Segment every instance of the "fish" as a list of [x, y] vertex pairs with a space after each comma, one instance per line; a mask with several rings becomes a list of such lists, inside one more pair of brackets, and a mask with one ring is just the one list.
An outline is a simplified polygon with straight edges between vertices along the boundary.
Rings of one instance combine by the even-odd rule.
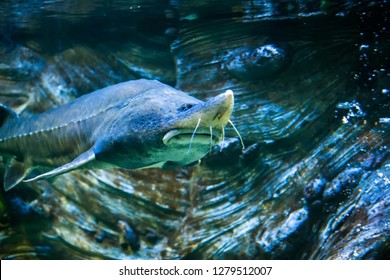
[[97, 90], [43, 113], [27, 117], [22, 117], [3, 104], [0, 104], [0, 153], [5, 164], [4, 189], [8, 191], [22, 182], [30, 182], [55, 176], [78, 169], [107, 169], [114, 168], [135, 169], [154, 168], [173, 169], [197, 162], [208, 154], [212, 146], [219, 144], [224, 139], [224, 129], [230, 120], [234, 104], [234, 94], [230, 89], [206, 101], [202, 101], [170, 86], [155, 80], [140, 79], [120, 83]]

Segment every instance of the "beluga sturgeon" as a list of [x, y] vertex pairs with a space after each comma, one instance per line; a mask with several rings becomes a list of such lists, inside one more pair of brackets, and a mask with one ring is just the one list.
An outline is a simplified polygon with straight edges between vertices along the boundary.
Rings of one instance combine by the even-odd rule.
[[[230, 118], [234, 104], [233, 92], [229, 90], [204, 102], [158, 81], [141, 79], [113, 85], [82, 96], [68, 103], [41, 114], [23, 118], [4, 105], [0, 104], [0, 154], [5, 162], [4, 189], [9, 190], [21, 182], [29, 182], [54, 176], [80, 168], [95, 169], [106, 169], [116, 167], [131, 169], [158, 167], [170, 169], [194, 163], [209, 153], [211, 147], [223, 141], [225, 125], [231, 123]], [[45, 172], [32, 177], [32, 170]]]

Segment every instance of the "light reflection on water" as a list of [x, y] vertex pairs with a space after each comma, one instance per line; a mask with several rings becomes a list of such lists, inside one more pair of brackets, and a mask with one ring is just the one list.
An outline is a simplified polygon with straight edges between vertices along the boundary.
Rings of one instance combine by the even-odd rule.
[[[345, 213], [344, 201], [321, 201], [318, 194], [308, 189], [312, 182], [326, 182], [320, 185], [337, 198], [337, 176], [349, 174], [350, 167], [362, 168], [368, 176], [386, 160], [389, 141], [389, 91], [387, 56], [389, 48], [381, 21], [375, 23], [373, 32], [365, 22], [374, 20], [367, 14], [352, 12], [353, 3], [339, 5], [344, 13], [333, 12], [325, 7], [297, 6], [295, 2], [289, 6], [275, 5], [275, 22], [260, 1], [234, 1], [233, 7], [226, 1], [214, 1], [212, 7], [220, 4], [219, 9], [205, 9], [208, 3], [184, 4], [178, 1], [4, 1], [0, 5], [0, 24], [4, 46], [0, 63], [7, 65], [0, 69], [0, 95], [18, 97], [20, 108], [28, 100], [27, 112], [37, 113], [98, 88], [125, 80], [145, 77], [158, 79], [182, 89], [201, 99], [207, 99], [228, 89], [235, 91], [236, 103], [232, 120], [242, 135], [247, 148], [243, 151], [232, 130], [228, 130], [229, 139], [221, 153], [218, 148], [198, 167], [169, 172], [154, 170], [129, 172], [121, 170], [112, 172], [96, 171], [65, 174], [49, 182], [44, 181], [15, 190], [13, 199], [1, 197], [5, 204], [13, 205], [12, 213], [1, 226], [1, 257], [16, 258], [242, 258], [314, 258], [336, 256], [332, 245], [340, 245], [332, 229], [333, 217]], [[269, 76], [252, 72], [271, 68], [252, 64], [246, 50], [264, 49], [266, 45], [284, 49], [286, 56]], [[374, 198], [378, 195], [371, 189], [386, 185], [387, 174], [384, 168], [372, 182], [378, 182], [378, 186], [369, 187], [363, 183], [359, 188]], [[122, 245], [129, 239], [129, 231], [123, 230], [131, 227], [139, 239], [142, 249], [135, 251]], [[367, 200], [363, 191], [354, 191], [347, 188], [351, 195], [345, 205]], [[369, 223], [359, 216], [349, 221], [347, 228]], [[351, 233], [351, 240], [361, 237]], [[244, 58], [235, 60], [235, 54]], [[385, 218], [388, 212], [381, 208]], [[289, 225], [287, 231], [280, 225]], [[389, 228], [380, 228], [384, 234]]]

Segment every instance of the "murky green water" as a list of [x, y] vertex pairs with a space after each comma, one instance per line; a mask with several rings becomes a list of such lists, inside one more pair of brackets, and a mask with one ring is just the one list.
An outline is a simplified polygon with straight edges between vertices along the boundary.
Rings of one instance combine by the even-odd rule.
[[369, 3], [314, 1], [195, 1], [151, 1], [4, 1], [0, 3], [0, 101], [24, 116], [43, 112], [89, 92], [119, 82], [141, 78], [156, 79], [204, 100], [230, 89], [235, 92], [235, 107], [232, 119], [242, 136], [247, 149], [243, 150], [232, 128], [227, 129], [227, 140], [213, 150], [199, 166], [171, 171], [156, 169], [132, 171], [78, 171], [30, 184], [25, 184], [8, 192], [0, 191], [0, 250], [2, 259], [85, 259], [114, 258], [171, 259], [175, 258], [226, 259], [373, 259], [389, 257], [390, 215], [389, 107], [390, 98], [388, 2], [375, 0]]

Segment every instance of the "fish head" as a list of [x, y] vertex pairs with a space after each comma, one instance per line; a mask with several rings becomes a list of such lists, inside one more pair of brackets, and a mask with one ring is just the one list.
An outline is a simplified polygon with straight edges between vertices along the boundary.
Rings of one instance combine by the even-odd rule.
[[154, 167], [159, 167], [170, 169], [191, 164], [198, 161], [209, 153], [212, 146], [216, 145], [222, 141], [225, 127], [230, 119], [234, 104], [233, 92], [229, 90], [204, 102], [185, 93], [167, 86], [161, 89], [155, 88], [134, 97], [124, 106], [120, 114], [116, 116], [109, 133], [110, 139], [104, 143], [104, 148], [98, 148], [96, 159], [121, 167], [129, 169], [138, 169]]
[[212, 146], [219, 144], [223, 140], [224, 134], [224, 129], [230, 118], [234, 104], [233, 91], [229, 90], [207, 101], [198, 103], [191, 106], [184, 104], [179, 107], [179, 113], [167, 122], [165, 127], [166, 132], [162, 138], [162, 141], [165, 146], [165, 150], [169, 158], [162, 167], [164, 168], [174, 168], [180, 166], [187, 165], [197, 161], [202, 158], [210, 152]]

